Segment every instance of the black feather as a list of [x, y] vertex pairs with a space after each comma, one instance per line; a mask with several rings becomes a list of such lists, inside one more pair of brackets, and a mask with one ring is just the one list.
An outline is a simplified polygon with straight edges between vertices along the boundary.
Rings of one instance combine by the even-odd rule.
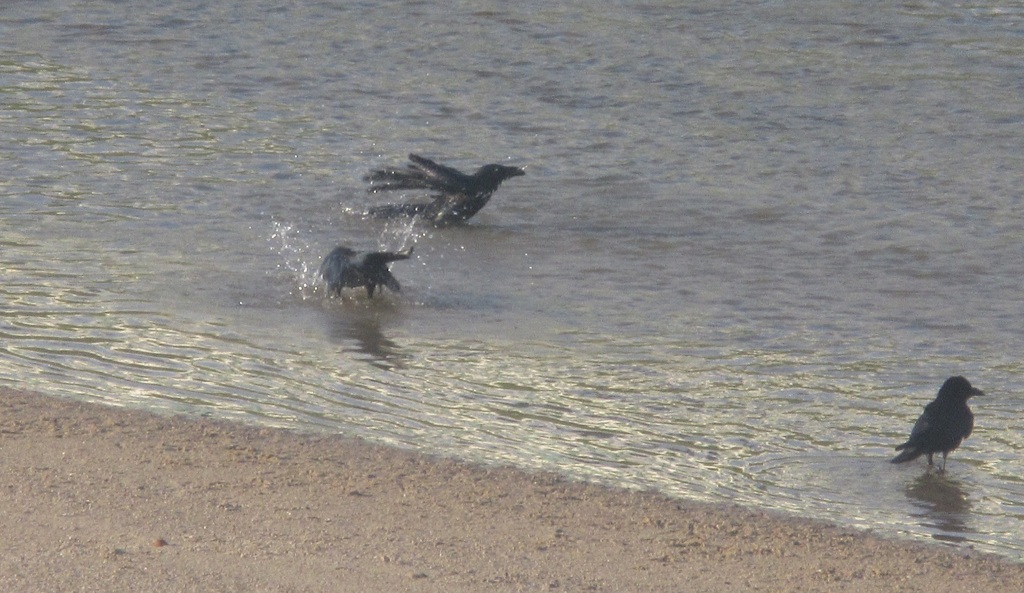
[[472, 176], [415, 154], [409, 154], [410, 163], [405, 169], [382, 169], [370, 172], [363, 178], [370, 183], [369, 192], [391, 191], [409, 189], [423, 189], [435, 192], [431, 202], [421, 203], [391, 204], [370, 209], [368, 214], [381, 218], [389, 218], [399, 216], [418, 216], [440, 226], [467, 221], [484, 207], [504, 180], [512, 177], [526, 175], [522, 168], [493, 164], [484, 165]]
[[945, 470], [946, 456], [954, 450], [973, 432], [974, 416], [967, 404], [969, 397], [984, 395], [982, 391], [975, 388], [962, 376], [948, 378], [941, 387], [935, 400], [926, 405], [924, 411], [915, 424], [907, 441], [894, 448], [902, 452], [892, 459], [891, 463], [901, 463], [915, 459], [923, 455], [927, 455], [929, 466], [934, 466], [933, 455], [942, 452], [943, 460], [941, 471]]
[[366, 288], [368, 297], [372, 298], [377, 286], [385, 286], [395, 292], [400, 291], [400, 285], [389, 270], [390, 262], [408, 259], [413, 251], [413, 247], [397, 252], [357, 252], [345, 246], [338, 246], [325, 257], [318, 270], [318, 274], [327, 284], [328, 296], [340, 296], [342, 289], [362, 286]]

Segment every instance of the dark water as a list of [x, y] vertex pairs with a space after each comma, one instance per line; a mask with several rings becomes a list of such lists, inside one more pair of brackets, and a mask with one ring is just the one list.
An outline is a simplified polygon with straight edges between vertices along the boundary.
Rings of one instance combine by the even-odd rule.
[[[0, 377], [6, 384], [98, 401], [358, 435], [419, 450], [534, 468], [706, 500], [727, 500], [1024, 558], [1022, 351], [1024, 76], [1023, 8], [993, 4], [887, 3], [674, 3], [571, 8], [541, 3], [216, 3], [173, 1], [128, 3], [11, 2], [0, 6]], [[385, 200], [365, 193], [361, 175], [375, 166], [400, 165], [412, 150], [469, 171], [488, 161], [527, 167], [527, 176], [509, 180], [470, 225], [441, 230], [364, 219], [358, 213]], [[945, 477], [885, 462], [945, 377], [962, 373], [990, 395], [976, 400], [977, 432], [951, 457]], [[392, 266], [405, 290], [377, 299], [326, 300], [314, 273], [323, 255], [339, 242], [360, 248], [416, 246], [414, 259]]]

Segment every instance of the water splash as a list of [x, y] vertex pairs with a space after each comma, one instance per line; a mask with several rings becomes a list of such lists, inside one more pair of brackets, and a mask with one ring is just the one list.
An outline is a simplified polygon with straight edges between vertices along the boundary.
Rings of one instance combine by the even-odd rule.
[[273, 250], [282, 257], [282, 262], [277, 265], [277, 269], [285, 273], [290, 277], [293, 288], [290, 292], [293, 296], [297, 296], [303, 300], [313, 297], [316, 293], [316, 288], [319, 283], [316, 273], [318, 264], [312, 264], [309, 257], [313, 250], [313, 245], [305, 233], [294, 224], [273, 220], [273, 231], [268, 240], [274, 245]]

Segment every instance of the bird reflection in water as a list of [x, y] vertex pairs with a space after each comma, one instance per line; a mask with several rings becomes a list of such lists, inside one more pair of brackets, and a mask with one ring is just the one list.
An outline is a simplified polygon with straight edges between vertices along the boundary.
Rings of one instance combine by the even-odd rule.
[[966, 525], [971, 509], [971, 503], [963, 484], [957, 480], [948, 478], [945, 474], [930, 472], [924, 473], [907, 485], [906, 494], [911, 503], [918, 511], [911, 514], [920, 521], [920, 525], [933, 531], [932, 538], [949, 542], [964, 542], [969, 540], [966, 534], [974, 532]]
[[383, 319], [390, 317], [387, 305], [367, 307], [345, 307], [344, 311], [331, 311], [328, 318], [330, 340], [344, 344], [345, 350], [365, 355], [371, 365], [384, 370], [392, 370], [400, 367], [407, 356], [394, 341], [385, 336], [381, 328]]

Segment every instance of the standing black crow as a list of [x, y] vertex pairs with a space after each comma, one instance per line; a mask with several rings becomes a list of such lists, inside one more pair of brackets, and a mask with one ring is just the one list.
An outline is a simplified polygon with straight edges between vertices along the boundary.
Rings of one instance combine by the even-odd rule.
[[398, 216], [418, 216], [440, 226], [467, 221], [484, 207], [503, 181], [512, 177], [526, 175], [522, 168], [493, 164], [484, 165], [473, 174], [469, 175], [414, 154], [409, 154], [410, 163], [405, 169], [383, 169], [370, 172], [364, 179], [370, 183], [369, 192], [387, 191], [409, 189], [427, 189], [435, 192], [432, 202], [422, 203], [391, 204], [370, 209], [369, 214], [376, 217], [387, 218]]
[[941, 452], [943, 457], [941, 471], [945, 471], [945, 464], [948, 453], [956, 449], [973, 431], [974, 416], [967, 404], [969, 397], [984, 395], [982, 391], [975, 388], [962, 376], [955, 376], [946, 380], [940, 389], [935, 400], [926, 405], [923, 413], [915, 424], [907, 441], [894, 449], [903, 451], [892, 459], [891, 463], [899, 463], [915, 459], [923, 454], [927, 455], [929, 466], [934, 466], [932, 454]]
[[319, 267], [318, 274], [326, 281], [329, 296], [340, 296], [342, 288], [365, 286], [369, 298], [372, 298], [376, 287], [380, 285], [385, 286], [394, 291], [400, 291], [400, 285], [389, 270], [389, 264], [394, 261], [407, 259], [412, 255], [413, 247], [397, 252], [357, 252], [347, 247], [339, 246], [331, 251]]

